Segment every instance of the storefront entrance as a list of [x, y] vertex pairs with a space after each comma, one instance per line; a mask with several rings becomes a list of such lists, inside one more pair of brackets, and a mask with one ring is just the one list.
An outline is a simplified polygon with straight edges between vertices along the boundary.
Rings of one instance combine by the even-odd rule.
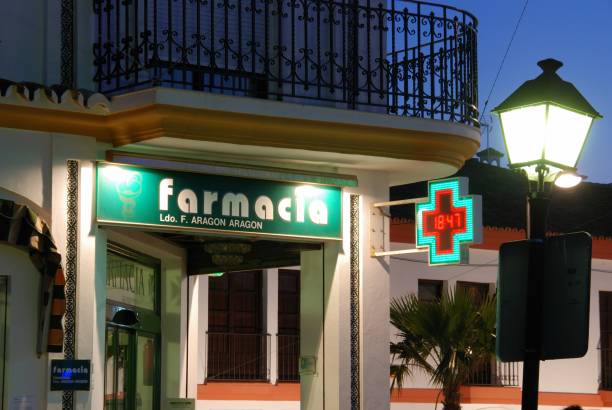
[[105, 350], [106, 354], [105, 383], [105, 410], [151, 410], [160, 408], [160, 339], [161, 335], [159, 311], [159, 261], [149, 256], [141, 254], [109, 242], [107, 258], [107, 297], [106, 316], [107, 320]]
[[[107, 230], [106, 269], [106, 376], [105, 401], [107, 409], [160, 409], [169, 399], [193, 398], [208, 407], [212, 399], [231, 402], [237, 399], [233, 392], [256, 388], [263, 401], [275, 401], [279, 393], [298, 406], [321, 408], [322, 400], [317, 375], [330, 366], [321, 342], [328, 327], [326, 344], [339, 332], [335, 314], [326, 322], [326, 292], [339, 293], [339, 287], [333, 285], [342, 236], [342, 190], [339, 186], [252, 179], [105, 163], [98, 163], [96, 221]], [[160, 373], [160, 361], [153, 351], [165, 357]], [[169, 372], [168, 364], [175, 364], [175, 372]], [[160, 330], [160, 311], [164, 326]]]

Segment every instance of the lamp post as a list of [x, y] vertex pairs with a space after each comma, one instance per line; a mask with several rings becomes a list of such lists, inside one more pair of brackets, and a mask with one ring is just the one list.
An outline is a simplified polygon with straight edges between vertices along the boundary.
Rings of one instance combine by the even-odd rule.
[[523, 371], [522, 410], [537, 410], [538, 401], [539, 367], [541, 347], [541, 278], [544, 267], [544, 249], [546, 237], [546, 222], [553, 184], [568, 187], [580, 182], [581, 178], [576, 172], [576, 166], [582, 152], [593, 121], [602, 117], [572, 84], [561, 79], [556, 72], [562, 65], [561, 61], [546, 59], [537, 63], [543, 71], [538, 77], [523, 84], [492, 111], [499, 116], [510, 167], [523, 170], [529, 181], [529, 192], [527, 200], [527, 235], [537, 249], [536, 255], [530, 262], [527, 290], [527, 305], [525, 323], [525, 349]]

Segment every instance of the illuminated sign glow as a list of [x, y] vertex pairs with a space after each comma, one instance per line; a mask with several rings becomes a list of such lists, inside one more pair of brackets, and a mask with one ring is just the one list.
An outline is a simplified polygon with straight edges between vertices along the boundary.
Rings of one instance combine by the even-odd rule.
[[340, 187], [244, 178], [232, 176], [204, 174], [172, 170], [147, 168], [129, 165], [98, 162], [97, 170], [96, 220], [103, 225], [128, 226], [140, 226], [165, 230], [210, 233], [236, 233], [262, 236], [295, 237], [338, 240], [342, 239], [342, 191]]
[[428, 201], [416, 204], [416, 248], [429, 248], [429, 265], [435, 265], [467, 263], [469, 254], [467, 244], [480, 242], [482, 234], [481, 197], [467, 195], [468, 178], [455, 178], [444, 180], [430, 181], [428, 185]]

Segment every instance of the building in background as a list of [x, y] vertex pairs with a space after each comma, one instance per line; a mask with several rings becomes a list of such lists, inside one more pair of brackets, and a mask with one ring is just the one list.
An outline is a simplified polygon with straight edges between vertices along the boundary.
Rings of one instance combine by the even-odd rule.
[[[548, 222], [550, 234], [586, 231], [593, 236], [589, 346], [587, 354], [582, 358], [542, 362], [540, 373], [540, 407], [553, 409], [575, 404], [595, 408], [612, 407], [612, 371], [610, 305], [612, 294], [612, 220], [610, 209], [612, 202], [612, 185], [585, 182], [573, 189], [565, 190], [556, 188], [553, 194]], [[390, 294], [391, 299], [413, 293], [424, 299], [438, 299], [444, 292], [466, 287], [477, 295], [495, 294], [500, 247], [503, 242], [525, 239], [525, 202], [527, 185], [521, 174], [472, 158], [457, 174], [469, 178], [470, 193], [482, 195], [483, 209], [483, 243], [471, 246], [469, 264], [439, 267], [429, 267], [424, 255], [400, 255], [391, 257]], [[468, 386], [464, 386], [462, 396], [466, 409], [499, 406], [510, 409], [520, 409], [522, 377], [522, 363], [491, 362], [473, 373]], [[414, 378], [404, 383], [405, 389], [392, 395], [393, 409], [429, 409], [437, 399], [438, 390], [432, 388], [426, 377], [417, 371]], [[414, 206], [404, 206], [393, 208], [394, 217], [390, 228], [392, 244], [395, 248], [404, 249], [407, 243], [415, 243]], [[393, 199], [424, 197], [428, 191], [425, 182], [393, 187], [390, 194]], [[390, 338], [396, 337], [392, 328]]]
[[[479, 148], [477, 96], [476, 18], [452, 7], [414, 1], [387, 4], [250, 1], [101, 0], [48, 2], [25, 0], [6, 4], [0, 38], [0, 200], [0, 376], [0, 401], [4, 408], [161, 409], [170, 398], [195, 398], [199, 409], [221, 408], [388, 409], [389, 266], [370, 256], [370, 206], [388, 199], [389, 186], [448, 176], [459, 169]], [[91, 389], [77, 392], [50, 390], [51, 360], [65, 357], [91, 361]], [[299, 385], [295, 363], [297, 356], [300, 364]]]

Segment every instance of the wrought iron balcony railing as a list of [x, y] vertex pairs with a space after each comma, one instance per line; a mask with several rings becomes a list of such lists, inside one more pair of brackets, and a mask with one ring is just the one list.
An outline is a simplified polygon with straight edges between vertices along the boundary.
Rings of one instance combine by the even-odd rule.
[[278, 381], [285, 382], [300, 381], [299, 374], [300, 338], [300, 335], [278, 334], [277, 337], [277, 375]]
[[512, 362], [504, 363], [497, 361], [491, 362], [487, 361], [477, 366], [475, 370], [471, 372], [465, 385], [503, 386], [518, 386], [519, 378], [518, 362]]
[[207, 332], [206, 336], [207, 354], [207, 380], [242, 380], [265, 381], [269, 380], [270, 358], [270, 334], [252, 334]]
[[96, 38], [93, 46], [95, 78], [99, 91], [110, 94], [154, 86], [165, 86], [302, 103], [458, 122], [477, 126], [477, 20], [470, 14], [452, 7], [410, 0], [94, 0]]

